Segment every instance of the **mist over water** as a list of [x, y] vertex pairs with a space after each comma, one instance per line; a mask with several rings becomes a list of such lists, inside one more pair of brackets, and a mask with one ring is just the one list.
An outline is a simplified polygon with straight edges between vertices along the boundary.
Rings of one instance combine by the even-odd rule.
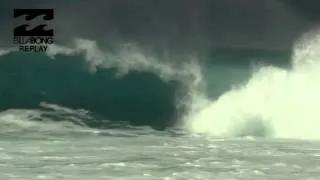
[[215, 100], [210, 102], [202, 109], [191, 114], [186, 122], [187, 127], [194, 132], [224, 137], [245, 136], [257, 136], [283, 138], [305, 138], [318, 139], [320, 135], [318, 130], [320, 115], [318, 107], [320, 106], [320, 88], [319, 84], [320, 80], [319, 52], [320, 46], [320, 39], [318, 31], [314, 31], [305, 35], [296, 42], [292, 56], [292, 68], [287, 69], [270, 66], [263, 66], [257, 68], [247, 82], [238, 87], [230, 89]]
[[111, 45], [115, 43], [124, 43], [129, 42], [138, 44], [146, 48], [168, 48], [183, 51], [205, 51], [217, 47], [243, 47], [263, 49], [280, 49], [288, 50], [295, 38], [315, 24], [311, 19], [320, 19], [316, 16], [318, 11], [311, 7], [319, 7], [314, 1], [300, 4], [300, 1], [276, 0], [243, 0], [238, 2], [233, 0], [203, 0], [199, 1], [187, 0], [164, 1], [158, 0], [153, 1], [145, 0], [129, 1], [109, 0], [105, 1], [99, 0], [86, 1], [68, 0], [58, 0], [54, 1], [48, 0], [31, 0], [27, 2], [22, 0], [7, 1], [2, 2], [0, 14], [0, 22], [2, 26], [0, 37], [0, 48], [12, 46], [12, 34], [13, 20], [11, 13], [13, 8], [55, 8], [55, 18], [53, 22], [55, 31], [55, 39], [58, 44], [67, 45], [74, 39], [79, 37], [96, 41], [101, 45]]

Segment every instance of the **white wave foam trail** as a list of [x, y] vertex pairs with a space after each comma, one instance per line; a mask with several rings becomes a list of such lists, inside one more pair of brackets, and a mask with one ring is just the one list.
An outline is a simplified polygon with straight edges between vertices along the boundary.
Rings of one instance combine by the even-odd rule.
[[[35, 132], [75, 132], [86, 131], [90, 130], [82, 121], [85, 119], [89, 119], [93, 118], [89, 116], [87, 111], [83, 110], [75, 110], [53, 104], [41, 103], [40, 106], [42, 109], [31, 110], [23, 109], [11, 109], [1, 112], [0, 113], [0, 134], [5, 133], [30, 132], [34, 133]], [[59, 119], [59, 122], [58, 122], [54, 119]]]
[[267, 136], [279, 138], [292, 138], [315, 139], [320, 139], [320, 132], [319, 130], [320, 122], [320, 34], [312, 33], [305, 36], [298, 42], [294, 48], [294, 53], [292, 58], [293, 68], [289, 70], [274, 67], [270, 66], [261, 68], [253, 74], [251, 78], [246, 84], [239, 88], [230, 90], [211, 103], [200, 111], [195, 112], [189, 116], [186, 122], [187, 127], [192, 131], [198, 133], [205, 133], [210, 135], [230, 137], [239, 136]]
[[0, 49], [0, 56], [2, 56], [8, 54], [12, 52], [17, 51], [17, 48], [9, 48], [5, 49]]

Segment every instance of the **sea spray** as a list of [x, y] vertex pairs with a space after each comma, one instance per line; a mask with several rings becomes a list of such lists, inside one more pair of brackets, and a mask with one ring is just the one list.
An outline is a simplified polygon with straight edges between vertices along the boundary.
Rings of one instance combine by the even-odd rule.
[[199, 111], [196, 111], [187, 118], [186, 123], [187, 128], [193, 132], [225, 137], [246, 136], [258, 136], [282, 138], [295, 138], [320, 139], [319, 127], [320, 123], [320, 113], [319, 109], [320, 105], [320, 68], [319, 63], [320, 41], [320, 37], [319, 33], [312, 32], [299, 39], [295, 45], [292, 60], [293, 67], [290, 69], [286, 69], [270, 66], [261, 67], [254, 72], [248, 82], [237, 88], [233, 88], [221, 95], [218, 99], [213, 101]]

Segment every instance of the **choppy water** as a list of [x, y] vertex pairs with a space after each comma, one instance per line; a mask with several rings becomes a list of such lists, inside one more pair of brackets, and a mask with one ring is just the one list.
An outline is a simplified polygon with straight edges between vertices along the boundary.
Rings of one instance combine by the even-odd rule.
[[28, 134], [12, 134], [2, 135], [0, 139], [0, 169], [1, 179], [34, 179], [71, 179], [118, 180], [116, 179], [144, 180], [185, 180], [195, 179], [204, 180], [267, 180], [271, 179], [282, 180], [315, 180], [320, 179], [320, 142], [284, 140], [268, 140], [248, 138], [231, 140], [188, 135], [174, 136], [163, 133], [148, 133], [139, 136], [137, 132], [133, 133], [123, 132], [123, 135], [116, 135], [112, 136], [87, 133], [72, 133], [56, 135], [42, 133]]

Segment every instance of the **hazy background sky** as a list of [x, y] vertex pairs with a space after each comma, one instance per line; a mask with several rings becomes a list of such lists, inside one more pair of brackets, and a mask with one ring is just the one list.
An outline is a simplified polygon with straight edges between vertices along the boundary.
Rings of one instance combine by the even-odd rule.
[[242, 47], [289, 50], [294, 40], [304, 32], [317, 26], [320, 19], [320, 0], [314, 0], [193, 0], [73, 0], [2, 0], [0, 7], [0, 23], [1, 27], [0, 40], [0, 48], [12, 46], [12, 31], [13, 25], [12, 8], [56, 8], [54, 24], [56, 37], [58, 44], [66, 44], [76, 37], [92, 39], [104, 44], [112, 44], [116, 42], [133, 42], [150, 47], [173, 48], [188, 48], [197, 49], [221, 47]]

